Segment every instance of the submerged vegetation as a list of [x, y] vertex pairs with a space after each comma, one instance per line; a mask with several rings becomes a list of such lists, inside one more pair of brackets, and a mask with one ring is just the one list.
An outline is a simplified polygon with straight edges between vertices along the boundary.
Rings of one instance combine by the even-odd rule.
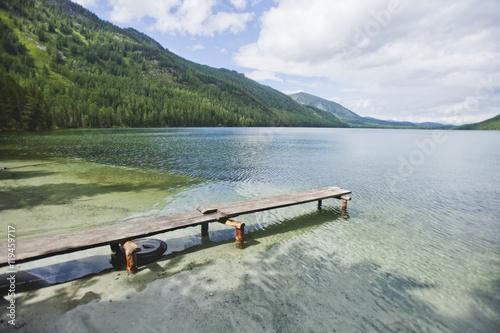
[[133, 29], [122, 29], [102, 20], [82, 7], [66, 0], [3, 0], [0, 6], [0, 130], [38, 130], [58, 128], [154, 127], [177, 126], [348, 126], [330, 113], [316, 108], [300, 105], [287, 96], [275, 90], [257, 83], [234, 71], [213, 68], [193, 63], [175, 55], [147, 36]]

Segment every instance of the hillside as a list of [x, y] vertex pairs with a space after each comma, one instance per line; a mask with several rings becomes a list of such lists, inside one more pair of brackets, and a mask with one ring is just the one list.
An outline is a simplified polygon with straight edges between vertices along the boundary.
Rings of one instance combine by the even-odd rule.
[[457, 127], [456, 129], [467, 130], [500, 130], [500, 115], [498, 115], [494, 117], [478, 123], [465, 125]]
[[360, 116], [341, 105], [335, 102], [326, 100], [310, 94], [303, 92], [288, 95], [299, 103], [314, 106], [320, 109], [333, 113], [338, 118], [343, 121], [348, 123], [355, 124], [362, 122], [363, 118]]
[[7, 97], [0, 99], [0, 130], [35, 130], [57, 128], [101, 127], [226, 126], [319, 126], [332, 127], [347, 126], [330, 112], [297, 103], [287, 95], [248, 79], [242, 74], [224, 69], [217, 69], [193, 63], [174, 54], [146, 35], [133, 29], [122, 29], [102, 20], [82, 7], [67, 0], [1, 0], [0, 7], [0, 91], [4, 96], [14, 88], [17, 98]]
[[382, 120], [370, 117], [362, 117], [341, 105], [335, 102], [323, 99], [319, 97], [302, 92], [290, 94], [293, 99], [302, 104], [309, 105], [332, 113], [339, 119], [351, 125], [359, 127], [369, 127], [404, 128], [427, 127], [425, 128], [434, 127], [446, 127], [447, 125], [436, 123], [418, 123]]

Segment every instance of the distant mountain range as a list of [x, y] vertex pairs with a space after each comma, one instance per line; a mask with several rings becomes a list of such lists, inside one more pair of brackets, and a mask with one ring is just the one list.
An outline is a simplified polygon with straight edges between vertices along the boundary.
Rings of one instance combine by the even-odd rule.
[[351, 125], [362, 127], [369, 127], [408, 128], [423, 127], [427, 128], [450, 127], [454, 127], [451, 125], [447, 125], [439, 123], [430, 122], [416, 123], [405, 121], [400, 121], [382, 120], [370, 117], [362, 117], [341, 105], [335, 102], [331, 101], [303, 92], [290, 94], [291, 97], [298, 102], [305, 105], [309, 105], [332, 113], [339, 119]]

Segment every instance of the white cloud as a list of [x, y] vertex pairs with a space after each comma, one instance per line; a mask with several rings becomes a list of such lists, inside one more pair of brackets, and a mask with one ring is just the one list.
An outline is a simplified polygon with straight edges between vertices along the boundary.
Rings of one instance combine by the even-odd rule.
[[275, 73], [274, 72], [266, 71], [254, 71], [249, 73], [245, 74], [247, 77], [253, 80], [259, 81], [270, 80], [274, 81], [283, 82], [282, 78], [277, 77]]
[[224, 12], [220, 12], [210, 16], [206, 22], [206, 26], [211, 30], [215, 32], [220, 32], [228, 30], [233, 34], [237, 34], [245, 30], [247, 22], [253, 18], [253, 14], [249, 13], [238, 14], [234, 13]]
[[193, 46], [192, 49], [194, 51], [201, 50], [205, 48], [202, 44], [197, 44]]
[[[109, 0], [112, 10], [110, 15], [110, 19], [115, 22], [128, 23], [139, 21], [144, 18], [152, 18], [156, 22], [151, 28], [172, 34], [210, 36], [227, 31], [236, 34], [245, 30], [247, 23], [253, 19], [253, 13], [228, 11], [224, 12], [216, 12], [215, 8], [217, 4], [217, 0], [144, 0], [140, 1], [132, 0]], [[244, 9], [246, 6], [246, 1], [233, 0], [234, 9]]]
[[244, 10], [246, 7], [246, 0], [231, 0], [231, 2], [236, 9], [240, 10]]
[[[362, 0], [343, 1], [339, 0], [279, 0], [275, 6], [262, 15], [260, 36], [256, 41], [241, 47], [233, 59], [240, 66], [259, 72], [293, 75], [304, 77], [325, 77], [338, 85], [354, 88], [356, 93], [345, 92], [339, 97], [357, 113], [356, 106], [367, 114], [389, 118], [396, 118], [447, 117], [438, 111], [448, 105], [462, 103], [467, 96], [473, 96], [480, 80], [492, 75], [500, 83], [500, 2], [493, 0], [467, 0], [426, 2], [405, 0], [379, 0], [367, 2]], [[498, 88], [487, 98], [483, 98], [478, 108], [464, 111], [479, 117], [487, 109], [500, 114], [500, 106], [494, 105], [500, 92]], [[370, 104], [359, 104], [359, 100], [370, 100]], [[457, 114], [449, 118], [457, 120]]]
[[72, 2], [77, 3], [84, 7], [96, 7], [97, 5], [96, 0], [71, 0]]

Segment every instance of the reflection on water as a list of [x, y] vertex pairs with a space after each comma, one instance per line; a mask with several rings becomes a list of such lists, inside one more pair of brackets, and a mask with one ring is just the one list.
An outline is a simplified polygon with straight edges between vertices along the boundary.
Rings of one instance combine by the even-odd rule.
[[[234, 249], [234, 231], [217, 224], [210, 224], [210, 242], [203, 242], [196, 227], [158, 235], [169, 244], [169, 252], [154, 266], [141, 270], [135, 282], [113, 292], [97, 292], [99, 299], [113, 298], [113, 302], [90, 302], [97, 297], [81, 297], [83, 305], [65, 314], [75, 327], [87, 327], [82, 318], [90, 317], [95, 325], [105, 327], [109, 313], [118, 310], [132, 296], [136, 302], [164, 308], [168, 318], [164, 322], [151, 314], [135, 320], [161, 330], [218, 331], [325, 331], [440, 331], [445, 332], [498, 331], [500, 307], [500, 172], [500, 132], [439, 131], [441, 141], [432, 141], [434, 131], [343, 129], [206, 128], [202, 129], [134, 129], [59, 131], [47, 134], [0, 135], [5, 159], [22, 156], [43, 160], [48, 158], [107, 166], [102, 173], [80, 171], [78, 176], [100, 185], [117, 182], [109, 168], [131, 173], [129, 185], [158, 184], [157, 177], [164, 180], [164, 190], [180, 184], [179, 191], [165, 195], [162, 205], [154, 209], [156, 215], [192, 210], [200, 205], [266, 196], [335, 185], [351, 190], [353, 200], [348, 203], [348, 219], [342, 219], [339, 200], [324, 201], [328, 208], [318, 213], [315, 203], [238, 217], [247, 225], [247, 248], [241, 252]], [[19, 180], [30, 181], [43, 175], [28, 171], [18, 174]], [[129, 318], [123, 318], [112, 327], [125, 330], [133, 324]], [[98, 277], [80, 279], [82, 285], [87, 281], [105, 282], [109, 272]], [[58, 188], [40, 188], [57, 199]]]

